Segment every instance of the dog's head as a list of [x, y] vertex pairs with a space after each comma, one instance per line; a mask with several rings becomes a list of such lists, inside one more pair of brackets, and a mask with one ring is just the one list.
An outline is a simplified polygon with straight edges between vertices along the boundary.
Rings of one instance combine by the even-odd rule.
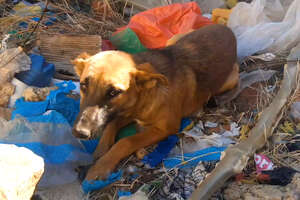
[[140, 65], [136, 65], [130, 54], [119, 51], [104, 51], [92, 56], [85, 53], [81, 55], [72, 61], [76, 72], [80, 78], [80, 93], [81, 97], [80, 106], [80, 111], [75, 122], [73, 129], [73, 133], [76, 137], [84, 139], [90, 139], [98, 135], [108, 122], [117, 117], [132, 117], [132, 113], [142, 94], [158, 86], [167, 84], [167, 79], [162, 75], [154, 72], [154, 69], [147, 63]]

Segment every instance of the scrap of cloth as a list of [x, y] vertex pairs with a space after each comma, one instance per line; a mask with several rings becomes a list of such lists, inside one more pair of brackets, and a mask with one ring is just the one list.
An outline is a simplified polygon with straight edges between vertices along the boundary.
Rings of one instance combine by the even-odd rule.
[[206, 176], [209, 173], [215, 168], [216, 162], [217, 161], [214, 161], [210, 162], [201, 162], [195, 167], [188, 170], [180, 169], [175, 169], [173, 173], [169, 174], [168, 176], [164, 176], [162, 182], [162, 187], [159, 187], [159, 188], [156, 193], [152, 194], [154, 195], [149, 198], [152, 200], [162, 200], [160, 199], [169, 200], [184, 200], [189, 198], [192, 193], [200, 183]]

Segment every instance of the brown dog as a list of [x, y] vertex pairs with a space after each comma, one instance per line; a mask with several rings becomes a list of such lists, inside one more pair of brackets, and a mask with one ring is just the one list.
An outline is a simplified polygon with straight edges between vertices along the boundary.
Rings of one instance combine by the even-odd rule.
[[[107, 51], [91, 56], [84, 54], [74, 60], [75, 69], [80, 77], [81, 97], [80, 112], [74, 125], [73, 134], [78, 137], [88, 139], [97, 135], [103, 128], [103, 134], [94, 155], [98, 159], [88, 172], [86, 180], [104, 179], [112, 172], [120, 161], [141, 148], [154, 144], [177, 132], [182, 118], [193, 114], [200, 110], [212, 96], [234, 88], [238, 82], [239, 76], [239, 69], [236, 63], [236, 40], [231, 30], [223, 25], [209, 25], [186, 35], [176, 43], [163, 49], [153, 50], [133, 55], [119, 51]], [[135, 135], [120, 140], [114, 145], [115, 138], [118, 130], [133, 121], [137, 122], [144, 129]]]

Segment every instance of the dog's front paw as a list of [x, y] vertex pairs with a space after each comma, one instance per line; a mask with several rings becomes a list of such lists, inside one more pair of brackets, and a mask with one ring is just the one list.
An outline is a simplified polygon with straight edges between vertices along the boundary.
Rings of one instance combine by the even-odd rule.
[[107, 178], [114, 169], [114, 166], [111, 165], [110, 162], [108, 162], [102, 159], [99, 159], [88, 171], [85, 179], [89, 181], [94, 180], [103, 180], [107, 179]]

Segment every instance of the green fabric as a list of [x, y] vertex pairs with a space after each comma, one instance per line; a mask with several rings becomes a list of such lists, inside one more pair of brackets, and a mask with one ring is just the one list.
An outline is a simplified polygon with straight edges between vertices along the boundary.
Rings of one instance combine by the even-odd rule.
[[132, 123], [134, 124], [131, 124], [121, 129], [117, 135], [116, 140], [116, 142], [121, 139], [129, 136], [135, 135], [137, 131], [136, 130], [136, 124]]
[[137, 53], [142, 52], [147, 50], [142, 44], [139, 39], [138, 37], [132, 29], [128, 28], [116, 34], [110, 38], [111, 43], [119, 50], [134, 54]]

